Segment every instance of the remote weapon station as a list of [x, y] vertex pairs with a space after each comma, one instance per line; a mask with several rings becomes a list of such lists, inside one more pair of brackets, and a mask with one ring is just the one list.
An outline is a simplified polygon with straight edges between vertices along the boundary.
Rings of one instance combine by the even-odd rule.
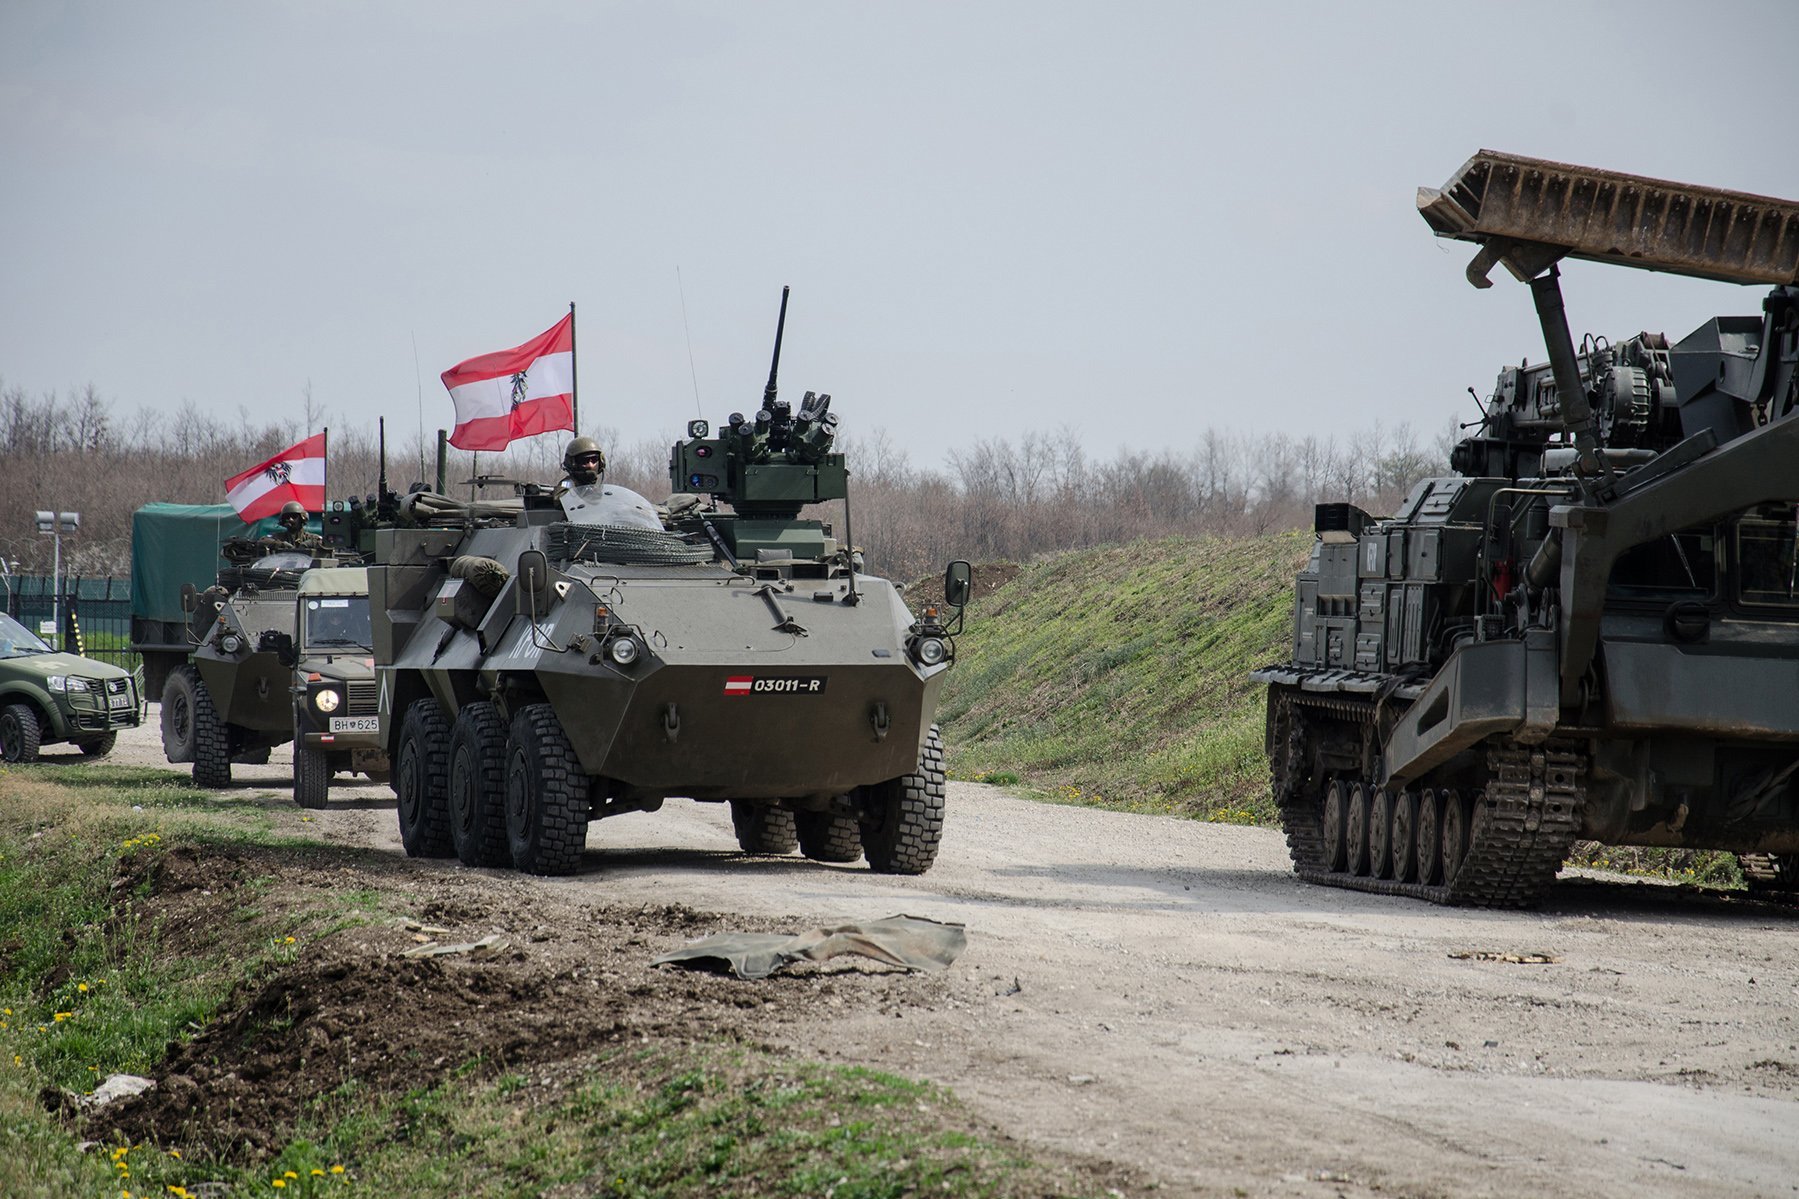
[[[1314, 882], [1457, 904], [1521, 907], [1539, 900], [1577, 837], [1609, 844], [1734, 850], [1754, 889], [1799, 890], [1799, 567], [1795, 546], [1799, 460], [1799, 203], [1480, 151], [1441, 190], [1420, 189], [1419, 211], [1437, 235], [1479, 245], [1467, 278], [1481, 288], [1496, 264], [1530, 286], [1549, 361], [1503, 369], [1475, 433], [1454, 447], [1453, 476], [1423, 481], [1391, 518], [1377, 519], [1344, 502], [1318, 505], [1314, 553], [1297, 582], [1292, 659], [1253, 674], [1269, 685], [1267, 737], [1274, 791], [1298, 874]], [[1716, 317], [1678, 341], [1647, 332], [1614, 342], [1588, 337], [1577, 351], [1564, 312], [1556, 263], [1566, 257], [1772, 288], [1753, 315]]]
[[392, 751], [402, 839], [408, 852], [554, 875], [576, 870], [590, 820], [658, 808], [670, 797], [730, 803], [737, 842], [746, 853], [802, 853], [821, 862], [867, 861], [875, 871], [916, 875], [937, 856], [944, 813], [942, 746], [932, 718], [971, 584], [967, 563], [951, 563], [944, 584], [952, 621], [929, 608], [915, 619], [889, 581], [859, 573], [846, 504], [844, 542], [825, 523], [800, 516], [804, 506], [848, 498], [848, 479], [828, 395], [807, 393], [797, 412], [776, 393], [786, 302], [784, 291], [768, 383], [753, 418], [735, 414], [715, 437], [707, 421], [694, 421], [670, 453], [671, 500], [658, 507], [623, 486], [566, 482], [553, 494], [523, 485], [516, 500], [459, 503], [426, 492], [402, 499], [399, 527], [379, 530], [370, 580], [384, 745]]

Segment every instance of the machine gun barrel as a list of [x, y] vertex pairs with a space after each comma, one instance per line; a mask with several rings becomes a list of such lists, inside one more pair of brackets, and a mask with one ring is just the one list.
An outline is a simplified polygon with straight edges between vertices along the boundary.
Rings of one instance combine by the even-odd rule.
[[790, 288], [784, 284], [770, 371], [763, 398], [763, 408], [772, 411], [772, 407], [777, 397], [777, 380], [788, 299]]

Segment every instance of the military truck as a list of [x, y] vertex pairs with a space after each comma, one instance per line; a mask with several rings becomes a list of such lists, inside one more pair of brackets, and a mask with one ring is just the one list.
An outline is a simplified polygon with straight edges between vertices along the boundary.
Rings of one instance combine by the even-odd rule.
[[939, 848], [945, 810], [941, 739], [931, 720], [970, 586], [967, 563], [951, 563], [945, 584], [954, 621], [934, 609], [910, 613], [892, 582], [865, 574], [847, 537], [801, 511], [850, 494], [829, 397], [808, 392], [797, 413], [776, 392], [785, 292], [769, 380], [754, 418], [735, 413], [719, 435], [697, 420], [670, 452], [671, 500], [659, 508], [634, 491], [603, 482], [468, 504], [425, 494], [403, 500], [402, 527], [379, 532], [370, 581], [384, 746], [393, 760], [401, 836], [408, 853], [556, 875], [577, 869], [589, 822], [633, 811], [657, 811], [669, 797], [729, 803], [738, 844], [745, 853], [802, 853], [821, 862], [867, 861], [875, 871], [916, 875], [931, 867]]
[[[141, 599], [146, 608], [175, 582], [175, 573], [210, 559], [216, 581], [202, 592], [189, 577], [175, 586], [180, 622], [149, 617], [133, 620], [147, 676], [161, 682], [161, 730], [165, 755], [171, 763], [192, 763], [196, 784], [214, 788], [230, 784], [232, 763], [267, 762], [270, 748], [295, 741], [295, 801], [306, 807], [325, 806], [332, 776], [338, 771], [359, 771], [380, 782], [387, 764], [378, 746], [366, 572], [362, 567], [338, 565], [336, 546], [315, 554], [284, 549], [212, 505], [197, 513], [179, 505], [154, 505], [139, 511], [134, 522], [134, 576], [157, 581]], [[167, 554], [155, 564], [139, 559]]]
[[[1799, 569], [1795, 552], [1799, 450], [1799, 203], [1481, 151], [1441, 189], [1421, 189], [1418, 208], [1436, 234], [1480, 246], [1467, 277], [1482, 288], [1495, 264], [1529, 285], [1547, 348], [1547, 362], [1503, 368], [1475, 433], [1454, 447], [1451, 476], [1422, 481], [1392, 516], [1378, 519], [1345, 502], [1318, 505], [1314, 553], [1297, 581], [1291, 658], [1252, 675], [1268, 684], [1267, 741], [1274, 791], [1297, 872], [1308, 881], [1449, 903], [1515, 908], [1539, 901], [1577, 838], [1622, 845], [1735, 851], [1753, 888], [1793, 892], [1799, 884]], [[1676, 342], [1659, 333], [1572, 342], [1555, 264], [1566, 257], [1772, 288], [1754, 314], [1717, 317]]]

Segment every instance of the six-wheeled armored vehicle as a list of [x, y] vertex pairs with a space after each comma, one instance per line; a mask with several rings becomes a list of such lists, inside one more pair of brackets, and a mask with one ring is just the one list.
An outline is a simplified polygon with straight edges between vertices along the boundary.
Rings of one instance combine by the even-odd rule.
[[[773, 369], [760, 411], [713, 436], [707, 421], [694, 421], [670, 455], [672, 499], [661, 507], [604, 480], [487, 503], [416, 494], [403, 501], [402, 527], [380, 530], [370, 579], [384, 744], [393, 762], [401, 835], [408, 853], [556, 875], [576, 869], [590, 820], [657, 808], [671, 797], [730, 803], [738, 843], [746, 853], [802, 852], [819, 861], [867, 860], [877, 872], [922, 873], [936, 858], [945, 815], [942, 747], [931, 720], [957, 631], [933, 611], [911, 614], [891, 582], [861, 573], [854, 548], [802, 508], [847, 497], [847, 470], [832, 445], [836, 420], [828, 396], [808, 394], [797, 413], [776, 398]], [[966, 602], [969, 570], [960, 562], [949, 569], [950, 604]]]
[[[1393, 516], [1379, 520], [1344, 502], [1319, 505], [1312, 560], [1298, 578], [1291, 660], [1255, 672], [1268, 686], [1267, 744], [1276, 798], [1297, 872], [1312, 881], [1457, 904], [1527, 906], [1543, 895], [1577, 837], [1610, 844], [1734, 850], [1753, 886], [1795, 889], [1799, 850], [1799, 561], [1795, 555], [1799, 462], [1799, 204], [1481, 151], [1442, 189], [1420, 191], [1420, 212], [1438, 235], [1480, 244], [1468, 277], [1480, 287], [1496, 263], [1530, 284], [1549, 361], [1503, 369], [1476, 433], [1454, 447], [1453, 475], [1421, 482]], [[1655, 333], [1572, 344], [1554, 264], [1565, 256], [1774, 288], [1753, 315], [1717, 317], [1677, 342]]]

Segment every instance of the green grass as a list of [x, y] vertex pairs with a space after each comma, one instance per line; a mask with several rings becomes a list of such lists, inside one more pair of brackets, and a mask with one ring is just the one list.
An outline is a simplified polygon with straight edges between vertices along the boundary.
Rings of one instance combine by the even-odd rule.
[[1247, 680], [1248, 671], [1284, 656], [1290, 632], [1293, 580], [1313, 542], [1307, 533], [1234, 540], [1174, 538], [1065, 554], [1034, 564], [985, 603], [972, 607], [939, 711], [955, 777], [1016, 780], [1043, 797], [1136, 810], [1170, 812], [1242, 823], [1273, 819], [1262, 743], [1263, 689]]

